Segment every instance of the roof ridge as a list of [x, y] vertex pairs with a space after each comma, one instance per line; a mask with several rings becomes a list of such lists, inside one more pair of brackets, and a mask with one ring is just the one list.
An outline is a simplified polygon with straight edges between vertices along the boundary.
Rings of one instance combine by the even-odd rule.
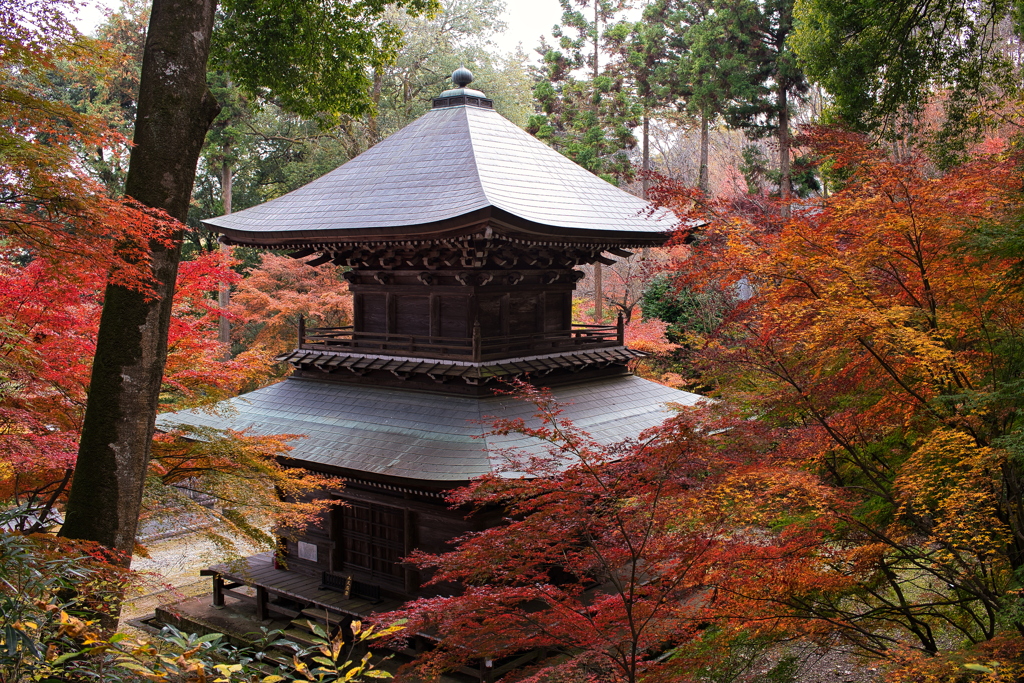
[[[480, 192], [489, 206], [496, 206], [488, 194], [480, 172], [480, 165], [477, 157], [476, 146], [474, 139], [474, 131], [470, 121], [468, 111], [476, 108], [464, 105], [459, 107], [468, 135], [469, 146], [472, 166], [475, 179]], [[494, 109], [482, 109], [482, 111], [488, 111], [496, 113]]]

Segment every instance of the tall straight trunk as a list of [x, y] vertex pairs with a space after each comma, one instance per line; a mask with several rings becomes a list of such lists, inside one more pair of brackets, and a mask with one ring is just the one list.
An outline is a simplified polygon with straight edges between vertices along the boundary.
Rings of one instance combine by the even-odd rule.
[[[80, 447], [62, 535], [97, 542], [117, 552], [122, 562], [129, 562], [134, 545], [166, 355], [171, 306], [180, 255], [180, 233], [172, 246], [158, 243], [150, 244], [154, 295], [107, 283]], [[126, 193], [145, 205], [160, 209], [183, 223], [186, 217], [202, 142], [220, 107], [206, 85], [206, 71], [216, 0], [154, 0], [144, 53], [134, 141], [126, 183]]]
[[699, 156], [698, 189], [705, 195], [709, 194], [709, 117], [706, 111], [702, 110], [701, 115], [700, 149]]
[[[380, 69], [375, 69], [373, 73], [373, 83], [371, 93], [371, 98], [375, 106], [373, 110], [367, 117], [367, 150], [379, 141], [379, 128], [378, 115], [379, 109], [376, 107], [380, 102], [382, 91], [382, 75]], [[403, 84], [403, 91], [408, 95], [407, 89]], [[409, 101], [406, 100], [407, 111], [409, 111]]]
[[642, 195], [643, 199], [648, 199], [649, 187], [650, 156], [649, 139], [649, 117], [645, 111], [642, 121], [642, 132], [643, 136], [642, 147], [642, 167], [643, 171], [642, 182]]
[[778, 135], [779, 151], [781, 213], [783, 218], [790, 218], [790, 206], [792, 198], [790, 152], [790, 139], [787, 91], [783, 83], [778, 86], [777, 102], [779, 121]]
[[[233, 174], [229, 162], [223, 161], [221, 171], [221, 182], [223, 209], [225, 214], [231, 214], [232, 208]], [[219, 317], [218, 334], [219, 341], [226, 346], [225, 356], [230, 357], [230, 335], [231, 331], [230, 320], [225, 316]], [[226, 310], [230, 303], [230, 284], [221, 283], [218, 293], [218, 305], [222, 310]], [[223, 243], [219, 245], [221, 253], [226, 256], [231, 256], [231, 247]], [[225, 154], [225, 159], [229, 155]]]
[[[593, 68], [594, 90], [593, 105], [594, 113], [598, 114], [597, 79], [599, 75], [599, 42], [600, 0], [594, 0], [595, 9], [594, 14], [594, 45]], [[594, 265], [594, 316], [596, 324], [602, 324], [603, 320], [603, 272], [601, 263], [597, 262]]]

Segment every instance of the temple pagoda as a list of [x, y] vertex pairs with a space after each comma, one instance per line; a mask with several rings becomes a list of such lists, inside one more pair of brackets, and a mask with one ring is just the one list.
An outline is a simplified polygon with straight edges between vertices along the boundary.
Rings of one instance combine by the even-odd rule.
[[249, 574], [233, 578], [257, 587], [258, 610], [268, 611], [267, 595], [291, 596], [350, 615], [394, 605], [421, 593], [419, 572], [400, 560], [414, 549], [445, 551], [447, 541], [489, 520], [468, 521], [444, 502], [444, 493], [494, 469], [501, 461], [500, 449], [539, 447], [523, 437], [488, 435], [488, 417], [531, 417], [534, 407], [507, 395], [504, 380], [517, 378], [551, 389], [570, 419], [605, 444], [632, 437], [667, 418], [670, 403], [692, 404], [698, 397], [633, 376], [626, 366], [640, 354], [624, 345], [623, 325], [578, 325], [571, 321], [572, 295], [584, 264], [609, 263], [633, 250], [664, 244], [676, 220], [588, 172], [500, 116], [484, 93], [468, 88], [473, 76], [463, 68], [453, 74], [455, 88], [440, 94], [427, 114], [332, 172], [284, 196], [249, 209], [205, 221], [228, 244], [291, 251], [292, 255], [345, 266], [355, 306], [352, 327], [315, 329], [300, 325], [297, 349], [281, 357], [295, 368], [289, 379], [232, 400], [227, 416], [185, 411], [162, 417], [161, 423], [307, 435], [293, 442], [288, 463], [343, 478], [345, 488], [329, 494], [342, 500], [322, 526], [287, 541], [288, 570], [272, 569], [269, 558], [253, 558]]

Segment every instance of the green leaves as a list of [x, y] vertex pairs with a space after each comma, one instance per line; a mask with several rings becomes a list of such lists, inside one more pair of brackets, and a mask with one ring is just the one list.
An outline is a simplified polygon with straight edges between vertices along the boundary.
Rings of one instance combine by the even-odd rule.
[[938, 141], [948, 149], [977, 132], [987, 120], [995, 102], [1019, 89], [1020, 75], [1012, 63], [1013, 55], [999, 43], [1009, 37], [997, 27], [1019, 3], [1006, 0], [938, 0], [926, 3], [903, 0], [798, 0], [796, 7], [796, 29], [791, 42], [809, 76], [823, 85], [834, 98], [834, 108], [850, 124], [862, 130], [872, 129], [893, 135], [915, 131], [927, 103], [937, 97], [940, 89], [951, 89], [945, 103], [947, 119]]
[[[307, 117], [366, 114], [373, 109], [370, 97], [371, 70], [389, 64], [401, 43], [398, 30], [383, 19], [387, 4], [381, 0], [358, 0], [353, 2], [302, 0], [226, 0], [221, 7], [220, 22], [214, 38], [213, 59], [216, 64], [230, 72], [239, 85], [250, 93], [273, 99], [289, 110]], [[411, 13], [430, 12], [437, 8], [436, 0], [408, 0], [401, 4]]]

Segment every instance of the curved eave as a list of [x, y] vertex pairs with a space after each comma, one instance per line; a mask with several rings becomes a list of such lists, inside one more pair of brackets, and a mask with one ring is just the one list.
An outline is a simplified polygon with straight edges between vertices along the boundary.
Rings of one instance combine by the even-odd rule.
[[[528, 424], [539, 425], [535, 405], [509, 395], [474, 397], [443, 395], [400, 388], [358, 385], [294, 377], [224, 402], [219, 413], [186, 410], [158, 416], [158, 429], [168, 430], [183, 425], [206, 429], [231, 429], [257, 435], [306, 435], [292, 440], [287, 459], [309, 469], [411, 486], [416, 480], [437, 488], [449, 486], [504, 469], [508, 449], [538, 455], [544, 452], [544, 444], [530, 436], [494, 433], [488, 426], [496, 419], [524, 419]], [[609, 444], [636, 437], [644, 430], [657, 426], [673, 414], [669, 404], [694, 405], [702, 397], [629, 375], [618, 375], [558, 386], [551, 393], [562, 405], [565, 416], [600, 442]]]
[[[536, 244], [560, 244], [603, 245], [629, 247], [660, 246], [668, 240], [672, 229], [647, 231], [631, 230], [592, 230], [539, 224], [492, 206], [443, 220], [412, 226], [377, 226], [362, 228], [316, 229], [273, 232], [269, 231], [244, 231], [217, 225], [217, 218], [201, 221], [206, 227], [223, 235], [223, 241], [228, 244], [270, 249], [284, 249], [360, 243], [411, 243], [433, 241], [460, 237], [490, 228], [494, 233], [508, 239]], [[662, 217], [659, 221], [667, 227], [673, 224], [670, 220]]]

